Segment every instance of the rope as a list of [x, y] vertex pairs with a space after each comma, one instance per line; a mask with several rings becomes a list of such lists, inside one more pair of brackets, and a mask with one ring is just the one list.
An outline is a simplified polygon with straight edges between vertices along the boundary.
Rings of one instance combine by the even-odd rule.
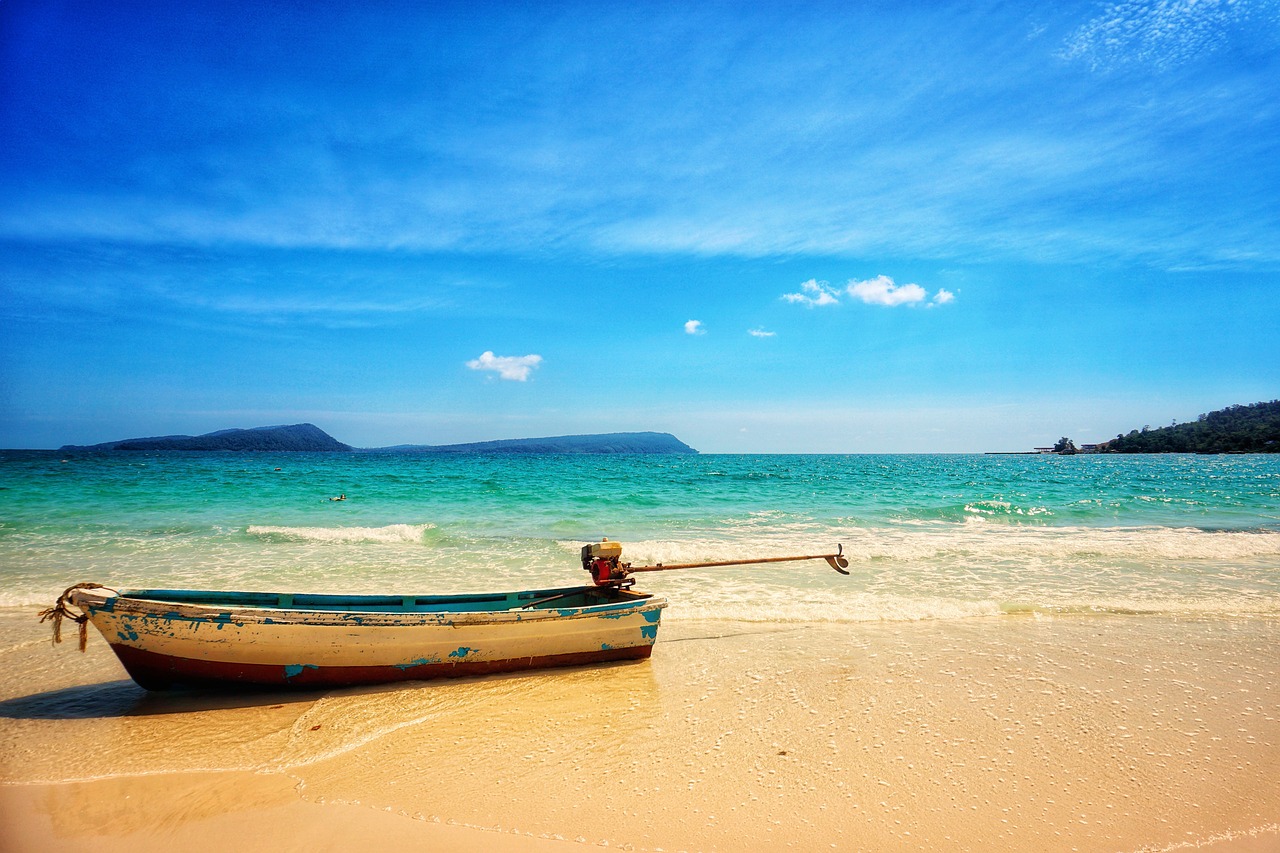
[[68, 618], [77, 623], [79, 627], [79, 648], [82, 653], [86, 650], [87, 642], [88, 614], [82, 612], [78, 614], [68, 609], [70, 594], [79, 589], [87, 590], [94, 589], [111, 589], [101, 584], [88, 582], [76, 584], [67, 588], [57, 600], [53, 607], [45, 609], [38, 614], [42, 623], [48, 620], [52, 620], [53, 626], [53, 644], [61, 643], [61, 625], [63, 618]]

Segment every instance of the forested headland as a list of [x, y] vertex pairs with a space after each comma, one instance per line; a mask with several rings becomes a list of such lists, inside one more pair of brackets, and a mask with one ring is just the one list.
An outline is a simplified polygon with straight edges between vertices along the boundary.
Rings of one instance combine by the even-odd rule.
[[1099, 451], [1125, 453], [1237, 453], [1280, 452], [1280, 399], [1248, 405], [1236, 405], [1201, 415], [1193, 422], [1172, 424], [1166, 427], [1136, 429], [1099, 445]]

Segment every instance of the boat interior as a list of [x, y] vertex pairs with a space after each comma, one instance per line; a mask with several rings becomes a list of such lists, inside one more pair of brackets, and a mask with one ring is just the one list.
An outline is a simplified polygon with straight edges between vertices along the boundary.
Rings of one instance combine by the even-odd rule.
[[576, 608], [646, 600], [653, 595], [612, 586], [581, 586], [576, 587], [506, 592], [446, 595], [376, 595], [252, 592], [160, 589], [121, 591], [121, 597], [137, 600], [216, 607], [384, 613], [429, 612], [492, 612]]

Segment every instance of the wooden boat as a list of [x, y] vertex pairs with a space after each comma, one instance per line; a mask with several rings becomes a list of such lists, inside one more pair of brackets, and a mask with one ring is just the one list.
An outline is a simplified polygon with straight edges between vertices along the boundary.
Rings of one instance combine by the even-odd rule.
[[[227, 684], [285, 687], [326, 687], [462, 676], [650, 657], [666, 599], [616, 586], [592, 586], [499, 593], [437, 596], [341, 595], [180, 590], [113, 590], [86, 584], [69, 589], [60, 601], [65, 615], [81, 623], [82, 639], [85, 619], [102, 633], [131, 677], [145, 689]], [[66, 602], [81, 610], [80, 616], [64, 609]]]
[[621, 544], [607, 540], [582, 547], [582, 563], [595, 585], [513, 592], [454, 595], [356, 595], [151, 589], [117, 591], [93, 582], [73, 585], [39, 617], [53, 620], [55, 642], [60, 641], [61, 620], [68, 618], [80, 624], [80, 650], [85, 649], [89, 622], [102, 633], [131, 677], [145, 689], [209, 685], [257, 685], [279, 687], [328, 687], [484, 674], [650, 657], [666, 599], [632, 590], [634, 572], [823, 559], [836, 571], [847, 575], [848, 562], [840, 550], [833, 554], [645, 566], [621, 562]]

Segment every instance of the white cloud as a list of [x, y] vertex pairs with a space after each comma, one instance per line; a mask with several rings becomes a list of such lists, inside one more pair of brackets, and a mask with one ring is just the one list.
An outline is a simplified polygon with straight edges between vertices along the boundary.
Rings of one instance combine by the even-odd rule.
[[813, 307], [840, 304], [835, 292], [826, 281], [820, 282], [815, 279], [811, 279], [801, 284], [801, 292], [783, 294], [782, 298], [788, 302], [801, 304], [811, 308]]
[[846, 289], [849, 295], [858, 299], [867, 304], [875, 304], [887, 306], [896, 306], [904, 304], [915, 304], [925, 300], [927, 293], [920, 285], [912, 283], [897, 286], [891, 277], [880, 275], [873, 279], [862, 281], [850, 281]]
[[538, 366], [543, 358], [539, 355], [533, 354], [522, 356], [495, 356], [492, 351], [485, 351], [479, 358], [466, 362], [467, 367], [473, 370], [492, 371], [497, 372], [502, 379], [516, 381], [527, 381], [532, 370]]
[[748, 334], [757, 338], [770, 338], [776, 336], [776, 332], [766, 331], [760, 328], [757, 328], [748, 330]]
[[1218, 49], [1226, 43], [1230, 26], [1246, 19], [1250, 15], [1249, 3], [1238, 0], [1126, 0], [1106, 6], [1101, 13], [1075, 31], [1065, 44], [1060, 54], [1063, 58], [1084, 60], [1095, 70], [1104, 70], [1131, 63], [1148, 64], [1159, 70], [1166, 70]]
[[706, 333], [701, 320], [691, 320], [690, 320], [684, 324], [685, 333], [691, 335], [702, 335]]
[[[929, 298], [926, 290], [917, 283], [897, 285], [890, 276], [880, 275], [868, 280], [849, 280], [843, 291], [847, 295], [868, 304], [892, 307], [902, 305], [914, 306], [925, 302]], [[783, 294], [783, 300], [811, 307], [840, 304], [837, 291], [828, 282], [811, 279], [801, 284], [801, 292]], [[926, 307], [948, 304], [956, 299], [953, 292], [940, 288]], [[775, 333], [754, 329], [747, 333], [757, 337], [772, 337]]]

